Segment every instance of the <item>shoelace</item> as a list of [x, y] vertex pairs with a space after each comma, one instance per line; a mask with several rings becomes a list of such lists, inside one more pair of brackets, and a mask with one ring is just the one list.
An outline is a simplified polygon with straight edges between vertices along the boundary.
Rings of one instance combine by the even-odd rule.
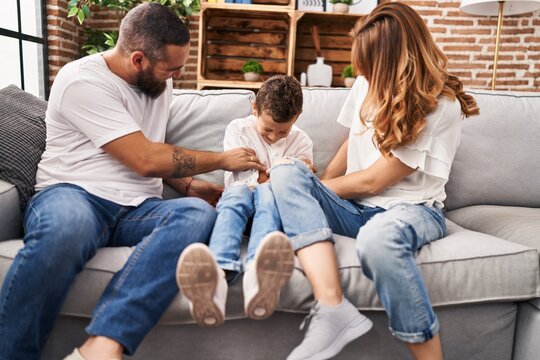
[[307, 329], [313, 317], [316, 315], [318, 307], [318, 302], [316, 301], [312, 306], [309, 313], [304, 319], [300, 325], [299, 330], [303, 331], [301, 330]]

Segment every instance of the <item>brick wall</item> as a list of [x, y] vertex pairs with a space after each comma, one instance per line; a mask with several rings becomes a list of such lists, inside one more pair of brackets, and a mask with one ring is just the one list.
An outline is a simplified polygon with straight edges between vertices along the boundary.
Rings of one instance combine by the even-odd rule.
[[68, 62], [78, 58], [82, 29], [74, 19], [67, 19], [67, 0], [47, 0], [47, 7], [46, 11], [47, 15], [48, 47], [49, 75], [49, 83], [51, 84], [60, 68]]
[[[480, 17], [467, 14], [459, 10], [460, 2], [448, 0], [429, 1], [411, 0], [406, 2], [413, 6], [422, 16], [426, 21], [438, 45], [449, 58], [449, 67], [450, 71], [461, 78], [467, 87], [486, 89], [491, 88], [491, 82], [497, 23], [497, 17]], [[496, 84], [498, 90], [517, 90], [540, 91], [540, 10], [533, 13], [504, 17], [497, 70], [497, 80]]]
[[[405, 1], [415, 8], [426, 21], [438, 45], [448, 55], [450, 71], [460, 77], [468, 88], [487, 89], [491, 87], [491, 81], [497, 21], [497, 17], [481, 17], [469, 15], [459, 11], [459, 1], [449, 0], [428, 1], [422, 0], [410, 0]], [[497, 90], [540, 91], [540, 11], [504, 18], [499, 57], [497, 76]], [[49, 36], [49, 58], [51, 83], [61, 66], [78, 57], [78, 50], [82, 37], [81, 27], [73, 19], [67, 20], [67, 0], [47, 0], [47, 16]], [[182, 79], [175, 82], [175, 88], [196, 88], [198, 17], [191, 17], [190, 24], [192, 39], [189, 58]], [[105, 29], [115, 29], [118, 23], [118, 14], [113, 11], [94, 11], [91, 18], [87, 23], [95, 27]]]

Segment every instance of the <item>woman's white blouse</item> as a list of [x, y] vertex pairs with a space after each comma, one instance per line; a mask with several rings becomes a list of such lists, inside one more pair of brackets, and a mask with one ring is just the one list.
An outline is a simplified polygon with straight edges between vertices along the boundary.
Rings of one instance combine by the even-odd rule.
[[[414, 143], [400, 147], [392, 151], [393, 155], [406, 165], [417, 170], [412, 174], [382, 192], [378, 196], [354, 199], [357, 203], [372, 207], [376, 206], [387, 209], [394, 205], [401, 203], [426, 203], [432, 206], [442, 207], [446, 194], [444, 189], [461, 135], [462, 114], [459, 101], [442, 96], [438, 100], [438, 107], [426, 117], [426, 126], [420, 135]], [[382, 155], [373, 142], [374, 132], [368, 121], [367, 127], [362, 124], [359, 115], [361, 106], [367, 94], [369, 84], [364, 77], [359, 75], [337, 119], [340, 124], [350, 128], [347, 158], [347, 174], [366, 169], [370, 166]]]

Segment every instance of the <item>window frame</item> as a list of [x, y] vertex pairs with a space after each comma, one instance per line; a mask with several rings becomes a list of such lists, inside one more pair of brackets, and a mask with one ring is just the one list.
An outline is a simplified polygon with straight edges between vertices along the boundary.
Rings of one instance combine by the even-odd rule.
[[42, 57], [43, 77], [40, 81], [43, 88], [43, 94], [46, 100], [48, 100], [50, 90], [49, 81], [48, 53], [47, 18], [46, 0], [40, 0], [41, 6], [41, 37], [24, 34], [22, 30], [21, 0], [16, 0], [17, 8], [17, 18], [18, 32], [0, 27], [0, 36], [3, 36], [17, 40], [19, 49], [19, 70], [20, 74], [21, 88], [25, 91], [24, 64], [24, 54], [23, 47], [24, 41], [30, 42], [42, 45]]

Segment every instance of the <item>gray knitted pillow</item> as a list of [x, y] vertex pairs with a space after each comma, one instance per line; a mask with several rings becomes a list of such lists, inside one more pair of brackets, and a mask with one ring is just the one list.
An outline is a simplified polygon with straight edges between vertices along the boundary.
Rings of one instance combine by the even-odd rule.
[[0, 90], [0, 178], [16, 186], [19, 195], [21, 212], [23, 211], [29, 198], [34, 194], [35, 178], [38, 163], [45, 148], [46, 138], [46, 128], [44, 120], [47, 103], [13, 85]]

